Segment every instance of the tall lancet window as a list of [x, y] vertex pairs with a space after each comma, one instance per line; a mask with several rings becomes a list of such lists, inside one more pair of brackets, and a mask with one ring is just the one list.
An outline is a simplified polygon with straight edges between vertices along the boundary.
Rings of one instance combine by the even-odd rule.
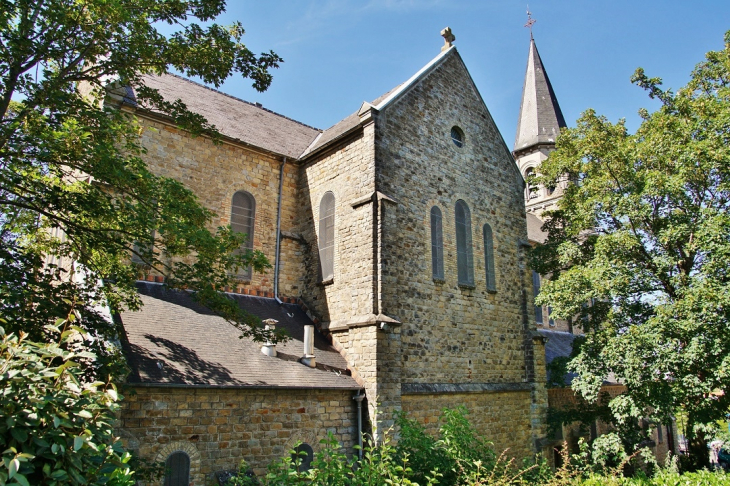
[[319, 218], [319, 250], [322, 278], [323, 281], [333, 280], [334, 276], [335, 224], [335, 198], [333, 192], [326, 192], [322, 198], [320, 205]]
[[494, 250], [492, 230], [488, 223], [483, 226], [483, 236], [485, 259], [486, 283], [486, 287], [488, 291], [496, 292], [496, 280], [494, 258]]
[[474, 286], [473, 258], [471, 228], [471, 220], [470, 211], [466, 203], [462, 200], [458, 200], [455, 207], [456, 238], [457, 248], [457, 260], [458, 282], [460, 284]]
[[[255, 199], [251, 194], [245, 191], [237, 191], [233, 196], [232, 200], [231, 215], [231, 227], [234, 232], [247, 234], [247, 238], [241, 248], [235, 252], [239, 254], [242, 252], [253, 248], [254, 229], [255, 217]], [[252, 270], [250, 266], [238, 270], [237, 277], [246, 280], [250, 280], [252, 276]]]
[[431, 229], [432, 265], [432, 277], [436, 280], [444, 280], [443, 245], [442, 213], [438, 207], [433, 206], [430, 213]]
[[[541, 283], [540, 276], [537, 272], [533, 270], [532, 273], [533, 291], [533, 295], [535, 299], [540, 291]], [[536, 324], [542, 325], [544, 324], [543, 317], [543, 307], [535, 304], [535, 316]]]

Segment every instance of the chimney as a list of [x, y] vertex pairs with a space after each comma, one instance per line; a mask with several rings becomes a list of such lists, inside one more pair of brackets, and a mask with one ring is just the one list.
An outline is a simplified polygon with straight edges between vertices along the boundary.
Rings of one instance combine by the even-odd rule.
[[304, 337], [303, 341], [304, 345], [304, 354], [301, 360], [302, 363], [312, 368], [316, 367], [316, 364], [314, 352], [314, 325], [304, 325]]
[[[276, 345], [269, 340], [261, 347], [262, 354], [273, 357], [277, 357]], [[270, 331], [275, 331], [275, 325], [279, 322], [274, 319], [267, 319], [262, 322], [265, 324], [265, 330]]]

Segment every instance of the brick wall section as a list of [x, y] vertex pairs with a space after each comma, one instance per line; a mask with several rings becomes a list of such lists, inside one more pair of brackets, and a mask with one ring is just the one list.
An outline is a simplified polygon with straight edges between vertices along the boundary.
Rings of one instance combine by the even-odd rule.
[[[232, 195], [239, 190], [248, 191], [255, 197], [256, 205], [253, 248], [264, 252], [273, 266], [275, 259], [277, 205], [281, 159], [235, 144], [224, 142], [216, 145], [209, 138], [202, 136], [194, 137], [165, 123], [142, 116], [140, 120], [143, 127], [142, 142], [148, 151], [145, 158], [152, 173], [178, 180], [195, 193], [202, 205], [216, 213], [210, 229], [229, 224]], [[301, 290], [303, 270], [301, 244], [284, 237], [281, 247], [280, 294], [289, 297], [298, 297]], [[281, 230], [291, 232], [298, 220], [299, 210], [297, 199], [298, 168], [293, 163], [286, 163], [284, 176]], [[262, 275], [254, 273], [252, 280], [241, 284], [239, 290], [266, 295], [273, 293], [273, 269]]]
[[499, 454], [509, 448], [508, 457], [529, 457], [532, 453], [532, 430], [530, 420], [530, 392], [517, 391], [513, 392], [405, 395], [402, 396], [402, 407], [409, 417], [415, 418], [424, 425], [429, 432], [435, 434], [438, 429], [438, 422], [444, 408], [454, 408], [458, 405], [464, 405], [469, 413], [467, 417], [480, 437], [493, 442], [495, 451]]
[[199, 455], [199, 463], [191, 456], [192, 485], [205, 485], [216, 471], [236, 469], [241, 459], [245, 459], [259, 475], [264, 474], [266, 466], [273, 460], [281, 458], [299, 441], [309, 443], [316, 452], [320, 446], [319, 442], [331, 431], [347, 453], [351, 454], [357, 441], [356, 405], [352, 391], [326, 390], [256, 390], [172, 388], [145, 388], [136, 388], [136, 394], [126, 393], [119, 422], [124, 441], [145, 460], [165, 460], [170, 444], [179, 451], [182, 443], [193, 447]]

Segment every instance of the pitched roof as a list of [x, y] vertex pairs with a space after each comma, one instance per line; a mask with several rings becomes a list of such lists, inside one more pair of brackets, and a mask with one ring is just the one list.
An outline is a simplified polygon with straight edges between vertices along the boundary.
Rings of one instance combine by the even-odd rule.
[[[380, 111], [396, 99], [419, 81], [430, 72], [446, 58], [451, 52], [456, 52], [456, 48], [452, 46], [451, 48], [441, 52], [408, 80], [392, 89], [386, 93], [369, 103], [375, 110]], [[360, 124], [360, 118], [357, 112], [351, 114], [339, 122], [324, 131], [320, 137], [313, 141], [311, 145], [301, 154], [302, 158], [337, 140], [357, 128]]]
[[527, 212], [526, 215], [527, 226], [528, 236], [529, 241], [541, 244], [545, 243], [547, 239], [547, 233], [542, 230], [544, 222], [533, 213]]
[[539, 143], [550, 143], [554, 144], [561, 128], [566, 126], [564, 118], [551, 84], [538, 52], [534, 39], [531, 39], [519, 117], [514, 148], [514, 152], [528, 148]]
[[[568, 332], [545, 329], [538, 329], [538, 332], [546, 339], [545, 346], [545, 359], [546, 364], [551, 363], [556, 357], [569, 357], [572, 352], [573, 341], [579, 336]], [[603, 383], [606, 384], [619, 384], [619, 381], [613, 373], [609, 373]], [[577, 374], [570, 372], [565, 374], [565, 382], [570, 384]], [[550, 379], [549, 373], [548, 369], [548, 379]]]
[[296, 361], [303, 355], [303, 339], [304, 325], [312, 323], [296, 304], [278, 304], [276, 300], [242, 295], [230, 295], [242, 308], [263, 319], [273, 318], [279, 321], [276, 327], [285, 329], [292, 339], [285, 343], [277, 344], [278, 357], [267, 357], [260, 352], [261, 345], [249, 339], [239, 339], [240, 332], [225, 320], [195, 302], [187, 292], [168, 290], [161, 284], [139, 282], [137, 286], [144, 306], [139, 312], [125, 312], [120, 316], [126, 336], [122, 346], [132, 371], [128, 379], [129, 383], [156, 386], [180, 386], [258, 388], [360, 389], [359, 385], [348, 373], [345, 359], [334, 349], [320, 333], [315, 332], [315, 351], [317, 368], [310, 368]]
[[166, 74], [161, 76], [147, 75], [143, 77], [144, 85], [158, 90], [166, 101], [173, 102], [178, 99], [185, 103], [188, 109], [205, 117], [223, 135], [266, 150], [296, 159], [320, 134], [321, 130], [314, 128], [261, 107], [175, 75]]

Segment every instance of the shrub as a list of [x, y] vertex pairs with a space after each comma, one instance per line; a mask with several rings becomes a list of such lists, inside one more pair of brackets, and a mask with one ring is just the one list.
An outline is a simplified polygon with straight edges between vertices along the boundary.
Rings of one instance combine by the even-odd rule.
[[[35, 343], [26, 341], [24, 332], [19, 335], [7, 334], [0, 328], [0, 436], [3, 463], [0, 467], [0, 484], [15, 484], [27, 486], [31, 484], [58, 485], [91, 484], [111, 484], [115, 486], [126, 486], [134, 483], [128, 465], [129, 455], [124, 453], [113, 433], [112, 425], [119, 398], [113, 384], [101, 382], [83, 382], [80, 361], [96, 359], [93, 353], [64, 349], [70, 340], [80, 332], [78, 328], [61, 331], [48, 325], [48, 331], [59, 335], [59, 343]], [[58, 325], [65, 325], [67, 321], [59, 320]]]

